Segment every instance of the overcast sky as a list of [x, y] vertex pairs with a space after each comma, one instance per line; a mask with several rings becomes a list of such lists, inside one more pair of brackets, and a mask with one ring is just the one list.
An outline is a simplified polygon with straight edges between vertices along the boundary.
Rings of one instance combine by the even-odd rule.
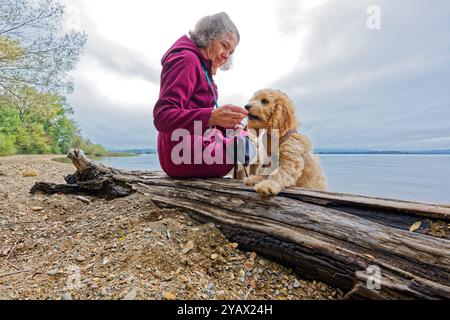
[[[85, 52], [72, 75], [75, 81], [75, 92], [68, 98], [75, 111], [74, 116], [86, 137], [109, 148], [156, 148], [156, 130], [153, 126], [152, 110], [159, 93], [160, 59], [173, 42], [193, 28], [197, 20], [202, 16], [223, 11], [228, 13], [241, 32], [241, 42], [236, 50], [233, 69], [216, 75], [221, 104], [230, 103], [243, 106], [256, 90], [267, 88], [279, 89], [287, 93], [295, 103], [298, 118], [302, 125], [301, 130], [311, 138], [315, 148], [400, 149], [450, 149], [450, 1], [446, 0], [378, 0], [262, 0], [193, 1], [99, 0], [65, 0], [68, 5], [67, 25], [83, 29], [90, 35]], [[375, 5], [381, 9], [381, 29], [369, 30], [367, 7]]]

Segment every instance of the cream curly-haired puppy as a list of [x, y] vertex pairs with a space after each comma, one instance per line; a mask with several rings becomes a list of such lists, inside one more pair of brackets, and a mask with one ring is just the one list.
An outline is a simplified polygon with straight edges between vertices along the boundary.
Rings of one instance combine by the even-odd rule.
[[[256, 92], [245, 107], [249, 113], [248, 130], [255, 131], [258, 136], [264, 131], [268, 133], [267, 141], [271, 141], [270, 136], [278, 133], [279, 153], [279, 167], [273, 172], [267, 175], [259, 174], [257, 169], [257, 174], [244, 179], [244, 183], [248, 186], [255, 186], [255, 190], [260, 194], [265, 195], [276, 195], [286, 188], [294, 186], [319, 190], [325, 190], [326, 187], [324, 175], [319, 160], [313, 153], [310, 140], [304, 135], [298, 133], [298, 124], [295, 115], [295, 108], [293, 103], [284, 92], [276, 90], [267, 89]], [[267, 154], [272, 157], [272, 153], [273, 147], [267, 142]]]

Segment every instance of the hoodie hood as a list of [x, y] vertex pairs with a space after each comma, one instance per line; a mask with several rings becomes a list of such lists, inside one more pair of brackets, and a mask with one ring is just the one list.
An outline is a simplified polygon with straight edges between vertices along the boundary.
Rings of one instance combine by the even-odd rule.
[[184, 35], [174, 43], [170, 49], [166, 52], [162, 58], [161, 63], [163, 67], [167, 60], [172, 54], [185, 50], [191, 51], [191, 52], [195, 53], [201, 62], [207, 69], [210, 74], [211, 74], [212, 61], [209, 59], [207, 59], [196, 45], [188, 36]]

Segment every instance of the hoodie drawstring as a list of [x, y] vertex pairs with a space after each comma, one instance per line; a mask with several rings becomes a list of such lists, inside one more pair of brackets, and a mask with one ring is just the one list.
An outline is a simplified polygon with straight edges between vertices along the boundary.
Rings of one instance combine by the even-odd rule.
[[204, 72], [208, 83], [211, 90], [212, 91], [215, 105], [215, 108], [218, 109], [219, 107], [215, 91], [212, 84], [211, 80], [205, 67], [202, 64], [202, 68]]

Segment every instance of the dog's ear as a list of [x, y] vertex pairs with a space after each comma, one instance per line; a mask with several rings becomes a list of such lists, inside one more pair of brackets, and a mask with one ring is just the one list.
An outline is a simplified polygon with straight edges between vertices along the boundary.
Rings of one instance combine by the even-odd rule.
[[289, 130], [297, 128], [297, 125], [294, 110], [294, 104], [285, 94], [278, 90], [277, 95], [275, 101], [274, 110], [272, 115], [268, 122], [267, 128], [270, 132], [273, 129], [278, 129], [279, 131], [280, 137], [284, 136]]

